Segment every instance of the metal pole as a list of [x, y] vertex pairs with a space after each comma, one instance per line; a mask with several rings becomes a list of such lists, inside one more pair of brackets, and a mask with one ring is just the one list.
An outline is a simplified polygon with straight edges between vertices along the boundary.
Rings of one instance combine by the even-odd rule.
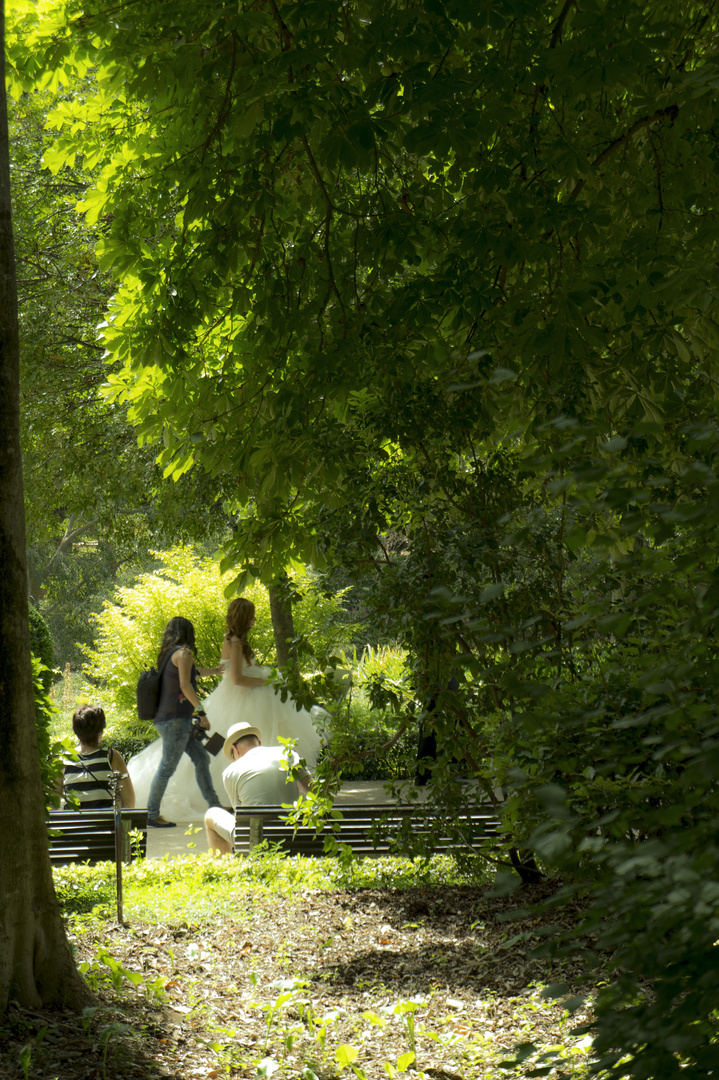
[[114, 812], [114, 830], [116, 877], [117, 909], [117, 918], [118, 924], [123, 925], [123, 897], [122, 874], [122, 858], [123, 854], [122, 831], [121, 798], [120, 785], [122, 774], [113, 771], [109, 778], [110, 788], [113, 796]]

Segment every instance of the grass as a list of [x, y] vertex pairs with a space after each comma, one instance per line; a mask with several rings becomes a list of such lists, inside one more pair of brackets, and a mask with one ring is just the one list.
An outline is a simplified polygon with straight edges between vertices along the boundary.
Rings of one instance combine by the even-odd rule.
[[[236, 909], [237, 899], [247, 892], [287, 893], [308, 890], [334, 891], [341, 889], [439, 887], [479, 883], [476, 877], [470, 878], [459, 870], [451, 856], [435, 855], [428, 861], [389, 857], [351, 861], [344, 866], [335, 858], [288, 857], [261, 849], [241, 859], [215, 859], [206, 854], [163, 860], [138, 860], [123, 869], [124, 912], [128, 920], [146, 920], [171, 925], [179, 921], [201, 922], [205, 920], [231, 916]], [[64, 913], [69, 916], [92, 914], [99, 923], [114, 918], [115, 906], [116, 871], [113, 863], [101, 863], [93, 866], [75, 864], [54, 869], [56, 893]]]

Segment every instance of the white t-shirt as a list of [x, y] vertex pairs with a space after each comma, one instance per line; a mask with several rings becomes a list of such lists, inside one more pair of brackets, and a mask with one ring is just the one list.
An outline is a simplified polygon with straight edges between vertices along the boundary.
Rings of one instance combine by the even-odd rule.
[[[299, 758], [297, 754], [280, 746], [259, 746], [251, 749], [239, 759], [229, 764], [223, 772], [223, 782], [232, 807], [271, 804], [294, 803], [298, 796], [297, 782], [288, 779], [286, 762], [288, 755], [293, 764], [297, 764]], [[302, 776], [308, 778], [309, 774], [303, 770]]]

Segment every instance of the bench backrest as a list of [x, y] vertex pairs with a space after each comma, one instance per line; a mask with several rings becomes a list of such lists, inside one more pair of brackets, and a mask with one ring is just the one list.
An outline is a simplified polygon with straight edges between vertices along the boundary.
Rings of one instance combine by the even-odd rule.
[[[90, 810], [54, 810], [49, 812], [48, 825], [49, 853], [52, 864], [63, 864], [88, 861], [92, 863], [115, 860], [115, 816], [113, 808]], [[121, 810], [123, 849], [123, 862], [131, 861], [133, 849], [129, 834], [131, 829], [139, 830], [141, 835], [137, 840], [142, 855], [146, 854], [146, 810]]]
[[346, 805], [335, 804], [332, 818], [326, 819], [321, 826], [301, 825], [296, 828], [287, 822], [288, 809], [278, 806], [237, 807], [235, 824], [235, 853], [245, 853], [263, 840], [281, 845], [282, 849], [292, 853], [319, 856], [325, 854], [325, 840], [330, 838], [340, 843], [346, 843], [357, 853], [371, 855], [412, 853], [413, 841], [423, 843], [431, 838], [432, 851], [443, 851], [464, 848], [469, 851], [478, 839], [493, 836], [499, 825], [496, 809], [488, 805], [467, 807], [451, 819], [451, 827], [432, 809], [425, 805], [398, 804]]

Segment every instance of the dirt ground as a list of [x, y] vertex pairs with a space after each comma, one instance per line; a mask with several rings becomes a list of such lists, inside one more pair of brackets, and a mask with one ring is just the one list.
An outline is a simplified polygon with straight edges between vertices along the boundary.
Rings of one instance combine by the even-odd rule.
[[[500, 1072], [496, 1067], [518, 1044], [531, 1042], [545, 1050], [553, 1047], [578, 1066], [589, 1042], [569, 1035], [573, 1026], [587, 1019], [586, 1009], [567, 1019], [559, 1003], [540, 997], [539, 984], [566, 982], [573, 993], [583, 989], [578, 960], [563, 965], [529, 955], [542, 940], [543, 922], [531, 914], [512, 922], [506, 916], [521, 903], [529, 908], [548, 886], [533, 886], [505, 898], [490, 897], [485, 888], [425, 888], [328, 893], [304, 890], [280, 896], [261, 893], [238, 896], [236, 918], [210, 927], [140, 925], [111, 927], [102, 940], [75, 936], [78, 963], [88, 965], [86, 976], [98, 994], [98, 1011], [84, 1017], [14, 1008], [0, 1021], [0, 1077], [27, 1080], [132, 1080], [136, 1078], [299, 1077], [322, 1080], [343, 1076], [378, 1080], [408, 1070], [447, 1080], [485, 1080], [496, 1075], [521, 1076], [523, 1068]], [[563, 910], [562, 924], [571, 925], [572, 911]]]

